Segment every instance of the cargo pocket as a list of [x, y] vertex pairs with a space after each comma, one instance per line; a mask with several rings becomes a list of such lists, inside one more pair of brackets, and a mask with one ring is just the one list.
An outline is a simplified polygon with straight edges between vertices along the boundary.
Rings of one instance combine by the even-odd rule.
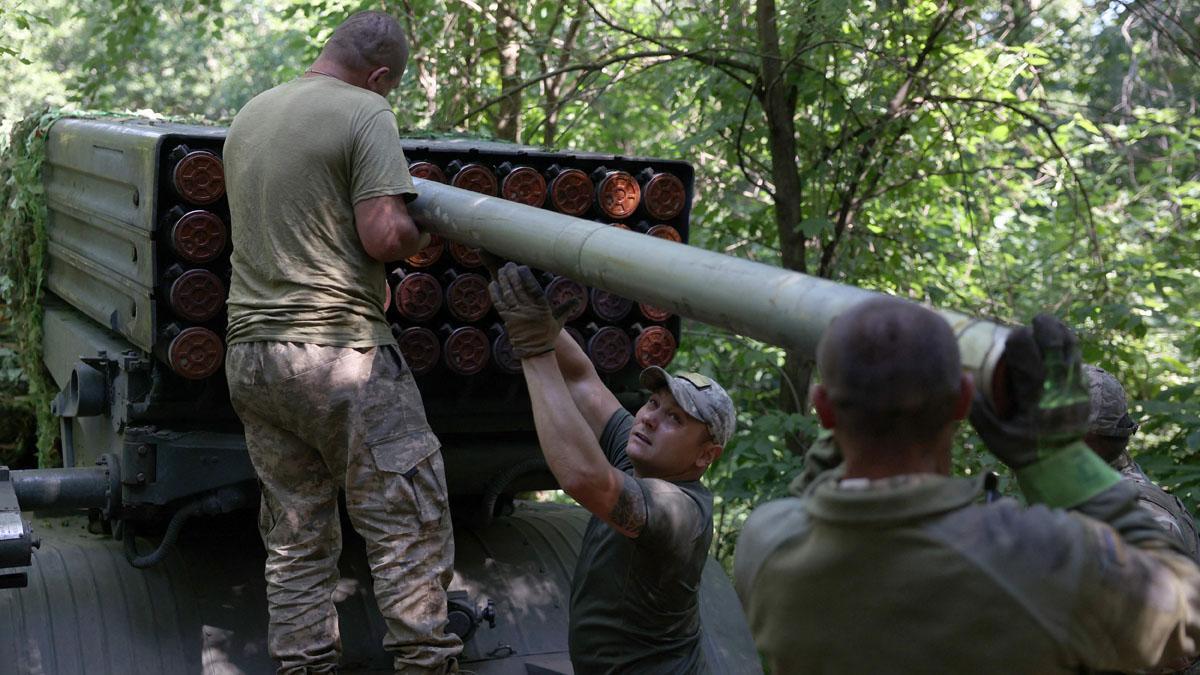
[[448, 506], [447, 488], [445, 483], [443, 459], [440, 452], [434, 452], [404, 476], [411, 482], [418, 519], [423, 525], [435, 525], [441, 522]]
[[371, 446], [370, 451], [375, 462], [377, 469], [388, 474], [387, 481], [395, 484], [398, 489], [394, 493], [389, 489], [389, 496], [404, 503], [394, 504], [402, 511], [413, 513], [422, 525], [440, 522], [446, 507], [447, 499], [443, 460], [439, 451], [440, 443], [432, 431], [420, 431]]

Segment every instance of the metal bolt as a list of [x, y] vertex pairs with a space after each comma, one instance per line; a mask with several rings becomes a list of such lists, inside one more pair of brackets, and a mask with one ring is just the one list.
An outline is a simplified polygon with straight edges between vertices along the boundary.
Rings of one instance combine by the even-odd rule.
[[139, 456], [144, 456], [148, 454], [149, 448], [147, 445], [143, 444], [137, 448], [137, 452]]
[[146, 477], [144, 472], [138, 472], [135, 477], [138, 483], [145, 483]]

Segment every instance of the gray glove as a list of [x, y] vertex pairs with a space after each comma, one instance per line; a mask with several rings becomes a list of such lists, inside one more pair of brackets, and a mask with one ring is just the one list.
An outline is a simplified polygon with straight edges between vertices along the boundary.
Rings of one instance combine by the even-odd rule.
[[1029, 501], [1062, 507], [1075, 506], [1105, 490], [1119, 480], [1119, 476], [1081, 442], [1087, 428], [1089, 399], [1076, 338], [1062, 322], [1050, 315], [1040, 314], [1032, 321], [1032, 329], [1023, 327], [1013, 332], [1006, 341], [1004, 356], [1008, 381], [1006, 414], [998, 413], [996, 407], [980, 392], [976, 393], [969, 419], [990, 450], [1002, 461], [1013, 469]]
[[489, 290], [495, 307], [505, 323], [514, 354], [519, 358], [524, 359], [551, 351], [565, 321], [564, 317], [569, 316], [577, 307], [578, 299], [574, 298], [553, 309], [543, 290], [530, 269], [510, 262], [499, 268], [495, 275], [496, 279], [489, 284]]
[[1076, 338], [1063, 323], [1051, 315], [1040, 314], [1032, 321], [1032, 328], [1021, 327], [1010, 334], [1005, 345], [1004, 358], [1007, 369], [1009, 414], [1001, 415], [982, 392], [977, 390], [970, 415], [970, 421], [991, 451], [1008, 466], [1018, 469], [1039, 460], [1039, 454], [1061, 448], [1082, 438], [1087, 428], [1089, 396], [1081, 371], [1081, 360]]

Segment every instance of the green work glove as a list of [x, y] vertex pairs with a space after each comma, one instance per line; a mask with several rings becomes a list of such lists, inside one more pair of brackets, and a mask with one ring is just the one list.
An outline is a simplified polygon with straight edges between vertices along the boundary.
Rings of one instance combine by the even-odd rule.
[[530, 269], [510, 262], [499, 268], [496, 274], [496, 279], [489, 284], [489, 290], [495, 307], [505, 323], [514, 354], [519, 358], [524, 359], [551, 351], [564, 323], [564, 317], [570, 315], [576, 307], [579, 299], [573, 299], [553, 309], [543, 290]]
[[977, 391], [969, 419], [990, 450], [1013, 470], [1027, 499], [1054, 507], [1074, 507], [1118, 482], [1121, 478], [1081, 441], [1088, 427], [1089, 399], [1081, 368], [1081, 359], [1076, 338], [1062, 322], [1050, 315], [1040, 314], [1032, 321], [1032, 328], [1023, 327], [1011, 333], [1006, 342], [1004, 356], [1008, 377], [1011, 412], [1003, 418], [983, 393]]

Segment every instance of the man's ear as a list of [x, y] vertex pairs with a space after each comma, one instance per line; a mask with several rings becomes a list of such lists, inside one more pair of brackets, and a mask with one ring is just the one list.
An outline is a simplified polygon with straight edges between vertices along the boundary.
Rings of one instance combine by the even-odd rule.
[[389, 83], [389, 79], [391, 74], [391, 68], [387, 66], [379, 66], [371, 71], [367, 77], [366, 83], [369, 90], [385, 96], [390, 92], [391, 87]]
[[695, 462], [697, 467], [707, 469], [707, 467], [714, 463], [719, 459], [723, 452], [723, 446], [719, 445], [714, 442], [708, 442], [702, 449]]
[[810, 389], [810, 399], [813, 404], [822, 427], [828, 429], [833, 429], [836, 425], [836, 417], [832, 402], [826, 389], [822, 384], [813, 384]]

